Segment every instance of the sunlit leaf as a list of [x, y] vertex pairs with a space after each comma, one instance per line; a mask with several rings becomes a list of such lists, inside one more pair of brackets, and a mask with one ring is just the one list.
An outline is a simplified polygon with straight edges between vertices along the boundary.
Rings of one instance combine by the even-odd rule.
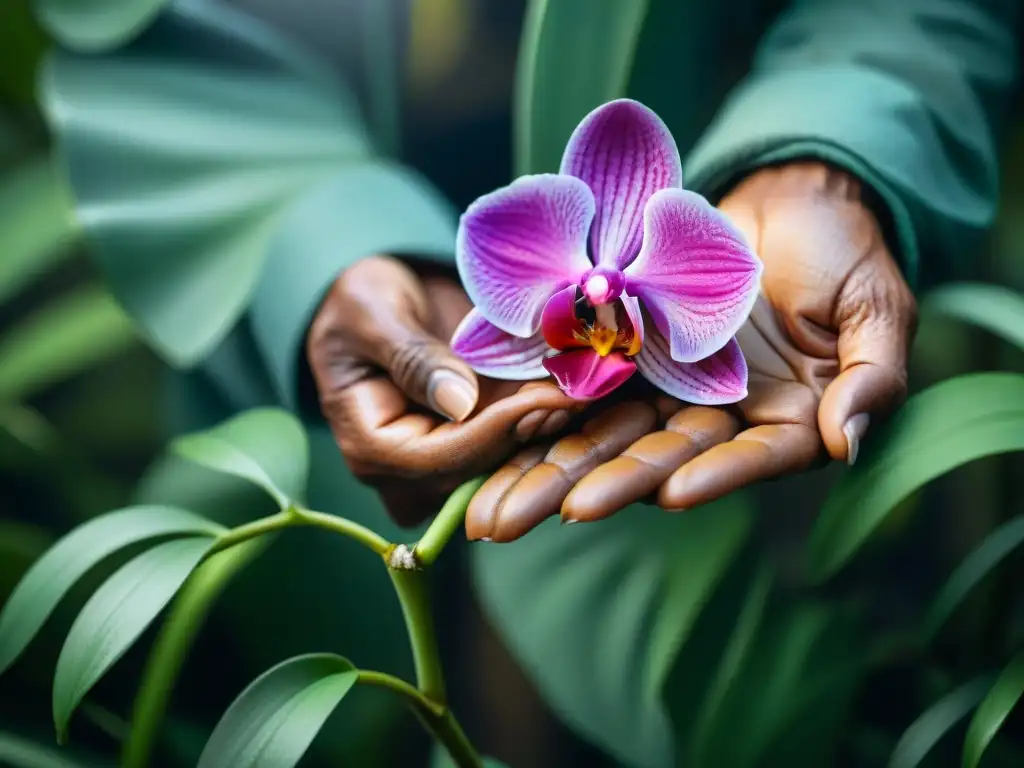
[[917, 768], [937, 743], [981, 701], [991, 685], [991, 676], [977, 678], [954, 690], [933, 704], [910, 725], [901, 737], [890, 758], [889, 768]]
[[977, 283], [958, 283], [939, 288], [928, 293], [922, 304], [922, 315], [933, 314], [942, 314], [974, 324], [998, 336], [1024, 350], [1024, 298], [1018, 293], [1002, 286]]
[[965, 739], [963, 754], [963, 768], [977, 768], [986, 749], [1010, 713], [1024, 696], [1024, 651], [1016, 656], [1000, 674], [981, 702], [969, 726]]
[[564, 527], [552, 520], [515, 543], [473, 548], [475, 581], [486, 612], [551, 707], [572, 727], [628, 766], [665, 766], [671, 761], [673, 733], [663, 702], [665, 682], [700, 613], [748, 536], [751, 519], [740, 496], [683, 514], [671, 515], [646, 507], [632, 507], [599, 524]]
[[160, 537], [205, 535], [214, 536], [223, 530], [220, 526], [185, 510], [160, 506], [138, 506], [112, 512], [93, 519], [75, 529], [61, 539], [38, 560], [25, 575], [0, 612], [0, 673], [10, 666], [36, 634], [62, 598], [89, 570], [112, 554], [132, 544]]
[[[68, 171], [82, 227], [115, 295], [139, 325], [144, 336], [176, 364], [192, 364], [222, 340], [242, 313], [258, 280], [277, 218], [302, 193], [333, 172], [368, 156], [369, 148], [352, 98], [329, 70], [251, 16], [220, 3], [179, 2], [166, 9], [148, 29], [126, 46], [98, 56], [56, 52], [45, 70], [42, 85], [43, 104]], [[71, 7], [77, 0], [63, 0], [61, 6]]]
[[201, 756], [198, 768], [257, 768], [271, 765], [277, 768], [290, 768], [298, 763], [329, 716], [356, 682], [359, 674], [348, 660], [332, 654], [311, 654], [290, 659], [267, 671], [246, 688], [230, 707], [217, 725]]
[[814, 529], [809, 546], [809, 570], [813, 578], [824, 579], [839, 570], [860, 549], [898, 503], [921, 486], [959, 466], [982, 457], [1024, 449], [1024, 376], [1005, 373], [983, 373], [959, 377], [936, 385], [911, 398], [889, 426], [871, 437], [856, 467], [848, 471], [829, 496]]
[[924, 619], [923, 628], [925, 637], [931, 637], [935, 635], [973, 588], [995, 569], [1015, 550], [1024, 543], [1024, 517], [1017, 517], [1005, 523], [990, 533], [986, 538], [953, 572], [931, 605]]
[[119, 660], [175, 595], [184, 582], [208, 552], [214, 541], [213, 536], [193, 536], [162, 543], [136, 556], [112, 575], [87, 602], [71, 627], [57, 663], [53, 694], [53, 715], [59, 741], [65, 740], [70, 718], [83, 697], [111, 666]]
[[149, 23], [169, 0], [35, 0], [36, 13], [47, 31], [65, 46], [82, 51], [94, 51], [123, 43]]
[[624, 95], [639, 35], [648, 7], [648, 0], [530, 0], [519, 51], [515, 101], [515, 145], [517, 174], [557, 172], [564, 148], [574, 128], [587, 113], [605, 102]]
[[197, 463], [218, 471], [243, 478], [263, 488], [284, 508], [303, 496], [309, 469], [309, 445], [301, 423], [286, 411], [266, 408], [248, 411], [210, 430], [181, 437], [174, 442], [173, 448], [179, 454]]
[[0, 400], [15, 400], [29, 397], [46, 387], [121, 354], [135, 343], [135, 334], [130, 321], [107, 292], [95, 287], [85, 287], [65, 296], [60, 296], [6, 333], [0, 343]]
[[0, 186], [0, 231], [3, 239], [0, 248], [0, 305], [17, 294], [21, 289], [72, 252], [69, 246], [76, 241], [78, 232], [68, 197], [49, 158], [37, 158], [8, 173]]
[[0, 764], [9, 768], [85, 768], [86, 764], [73, 759], [62, 750], [55, 749], [38, 744], [11, 733], [0, 732]]

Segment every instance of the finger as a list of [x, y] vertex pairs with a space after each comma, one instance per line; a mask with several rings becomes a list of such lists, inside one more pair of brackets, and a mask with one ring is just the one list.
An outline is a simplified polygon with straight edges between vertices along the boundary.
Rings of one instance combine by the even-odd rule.
[[733, 439], [712, 448], [675, 471], [661, 487], [658, 494], [658, 504], [666, 509], [679, 511], [692, 508], [725, 496], [747, 485], [805, 469], [813, 464], [820, 452], [820, 439], [815, 429], [804, 424], [774, 424], [754, 427], [742, 432]]
[[616, 455], [653, 428], [657, 422], [657, 411], [650, 404], [634, 401], [615, 405], [586, 422], [579, 433], [560, 439], [546, 454], [543, 461], [529, 469], [498, 498], [490, 522], [489, 530], [478, 532], [494, 541], [510, 541], [520, 537], [557, 512], [566, 496], [578, 480], [602, 463]]
[[678, 412], [668, 420], [665, 430], [647, 435], [626, 449], [624, 453], [599, 467], [581, 480], [569, 493], [562, 505], [562, 520], [589, 522], [606, 518], [632, 503], [645, 499], [655, 493], [674, 471], [709, 449], [734, 437], [739, 429], [739, 420], [726, 411], [716, 408], [693, 406]]
[[824, 391], [818, 414], [819, 428], [829, 453], [835, 460], [844, 460], [851, 464], [856, 460], [860, 443], [872, 418], [892, 411], [905, 399], [907, 391], [907, 358], [916, 324], [916, 309], [914, 300], [892, 260], [885, 253], [866, 262], [853, 273], [839, 301], [839, 324], [838, 354], [841, 373]]
[[541, 463], [551, 446], [533, 446], [515, 456], [487, 480], [474, 496], [467, 509], [465, 524], [467, 539], [490, 541], [490, 533], [494, 526], [496, 513], [507, 493], [529, 470]]

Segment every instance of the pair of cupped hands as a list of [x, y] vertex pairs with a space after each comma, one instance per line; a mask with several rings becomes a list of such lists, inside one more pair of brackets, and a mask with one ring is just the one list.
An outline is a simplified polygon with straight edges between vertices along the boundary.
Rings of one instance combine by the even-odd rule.
[[449, 350], [448, 339], [472, 306], [453, 272], [381, 255], [364, 259], [340, 275], [317, 313], [307, 338], [307, 355], [323, 413], [352, 472], [379, 491], [391, 515], [402, 525], [415, 525], [433, 514], [457, 485], [480, 474], [491, 475], [469, 505], [465, 527], [468, 538], [502, 542], [517, 539], [554, 514], [566, 523], [599, 521], [640, 500], [674, 512], [694, 508], [753, 483], [808, 469], [829, 458], [853, 464], [869, 426], [901, 403], [906, 394], [907, 356], [916, 323], [915, 301], [884, 238], [875, 207], [856, 178], [823, 163], [804, 161], [754, 171], [721, 200], [718, 206], [744, 233], [764, 264], [760, 299], [737, 337], [749, 367], [748, 397], [731, 407], [691, 406], [660, 393], [637, 376], [605, 400], [587, 403], [571, 400], [551, 382], [503, 382], [479, 376]]

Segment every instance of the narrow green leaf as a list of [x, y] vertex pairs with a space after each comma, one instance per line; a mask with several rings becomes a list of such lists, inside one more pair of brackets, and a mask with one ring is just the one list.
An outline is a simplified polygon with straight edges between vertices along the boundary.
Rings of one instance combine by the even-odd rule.
[[925, 758], [938, 742], [980, 702], [988, 690], [992, 680], [989, 675], [975, 679], [954, 690], [933, 704], [910, 725], [899, 740], [890, 758], [889, 768], [916, 768]]
[[10, 768], [83, 768], [83, 764], [56, 750], [38, 744], [10, 733], [0, 732], [0, 765]]
[[274, 498], [283, 510], [304, 495], [309, 468], [309, 449], [306, 434], [299, 420], [283, 410], [264, 408], [251, 410], [229, 420], [207, 431], [184, 436], [174, 442], [173, 449], [179, 454], [203, 466], [250, 481], [263, 489]]
[[530, 0], [520, 46], [514, 106], [516, 175], [557, 171], [564, 148], [574, 128], [585, 115], [603, 103], [624, 95], [638, 38], [648, 7], [648, 0]]
[[87, 602], [71, 627], [57, 663], [53, 693], [53, 715], [59, 741], [64, 741], [70, 717], [84, 696], [112, 665], [116, 663], [159, 614], [210, 549], [214, 541], [213, 536], [195, 536], [162, 543], [138, 555], [113, 574]]
[[62, 44], [72, 49], [91, 52], [122, 44], [145, 27], [169, 0], [35, 0], [36, 12], [43, 26]]
[[62, 538], [33, 565], [19, 583], [0, 613], [0, 673], [7, 669], [17, 658], [43, 625], [59, 602], [82, 576], [110, 555], [132, 544], [160, 537], [203, 534], [214, 536], [225, 530], [212, 522], [187, 511], [167, 506], [147, 505], [118, 510], [93, 519], [75, 529]]
[[1017, 517], [1005, 523], [990, 533], [986, 538], [953, 572], [929, 608], [923, 623], [923, 633], [926, 638], [934, 637], [971, 590], [1002, 563], [1016, 548], [1024, 544], [1024, 517]]
[[289, 768], [298, 763], [327, 719], [358, 679], [358, 672], [347, 659], [333, 654], [311, 654], [292, 658], [270, 669], [248, 686], [229, 708], [216, 727], [201, 756], [198, 768], [254, 768], [271, 765], [275, 768]]
[[902, 500], [925, 484], [951, 470], [982, 457], [1024, 449], [1024, 376], [1006, 373], [977, 373], [944, 381], [911, 398], [889, 426], [870, 439], [857, 466], [848, 471], [829, 496], [812, 533], [808, 549], [808, 569], [813, 579], [824, 580], [848, 562]]
[[0, 231], [3, 235], [2, 251], [0, 251], [0, 306], [33, 280], [72, 252], [69, 246], [75, 242], [78, 233], [69, 201], [49, 158], [38, 158], [11, 172], [0, 186]]
[[963, 754], [963, 768], [977, 768], [986, 749], [1008, 716], [1024, 695], [1024, 652], [1017, 655], [1001, 673], [979, 706], [969, 726], [965, 739]]
[[958, 283], [930, 291], [922, 303], [922, 314], [942, 314], [976, 325], [998, 336], [1024, 350], [1024, 297], [1012, 290], [1001, 286], [978, 283]]
[[59, 297], [9, 331], [0, 343], [0, 401], [26, 399], [42, 389], [120, 354], [133, 345], [136, 337], [130, 321], [108, 293], [97, 287], [87, 287], [65, 296]]

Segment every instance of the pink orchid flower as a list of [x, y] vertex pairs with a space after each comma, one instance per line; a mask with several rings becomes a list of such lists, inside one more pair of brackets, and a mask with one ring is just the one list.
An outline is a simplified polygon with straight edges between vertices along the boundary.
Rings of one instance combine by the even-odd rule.
[[735, 402], [746, 397], [747, 366], [734, 336], [751, 312], [758, 292], [761, 263], [737, 228], [702, 196], [683, 189], [680, 155], [669, 130], [655, 113], [638, 102], [624, 99], [607, 103], [590, 113], [573, 132], [563, 156], [560, 173], [526, 176], [475, 201], [461, 217], [456, 254], [459, 274], [474, 307], [455, 332], [451, 348], [477, 372], [497, 379], [522, 380], [552, 377], [569, 396], [586, 400], [603, 397], [625, 382], [636, 370], [665, 393], [695, 404], [715, 405]]

